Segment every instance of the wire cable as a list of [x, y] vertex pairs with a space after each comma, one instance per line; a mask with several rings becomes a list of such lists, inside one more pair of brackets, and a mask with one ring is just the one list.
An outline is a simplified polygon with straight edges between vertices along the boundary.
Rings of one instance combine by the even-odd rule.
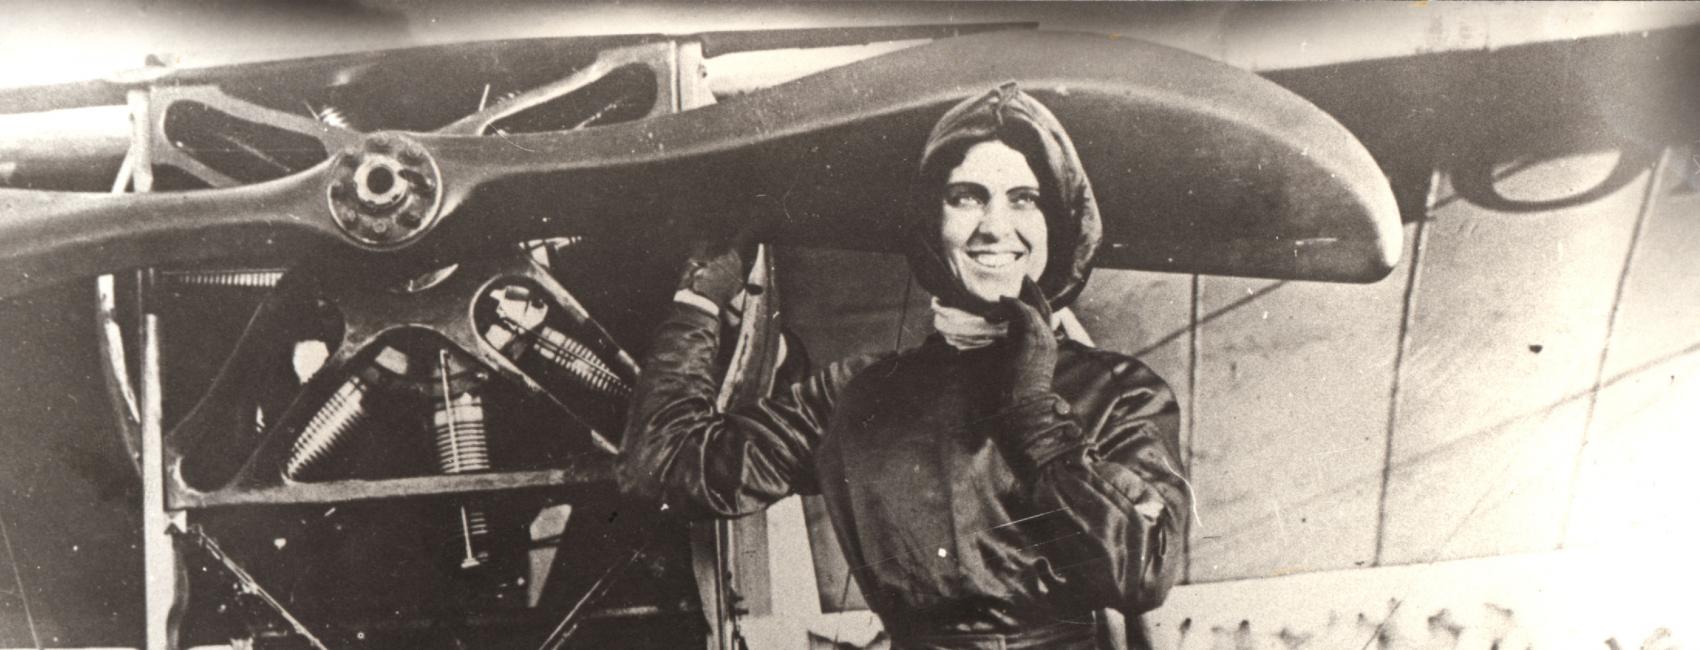
[[29, 602], [29, 598], [18, 567], [18, 563], [11, 543], [8, 530], [3, 515], [0, 515], [0, 539], [3, 539], [9, 563], [11, 564], [14, 581], [17, 587], [17, 593], [22, 605], [29, 631], [35, 648], [39, 650], [43, 648]]

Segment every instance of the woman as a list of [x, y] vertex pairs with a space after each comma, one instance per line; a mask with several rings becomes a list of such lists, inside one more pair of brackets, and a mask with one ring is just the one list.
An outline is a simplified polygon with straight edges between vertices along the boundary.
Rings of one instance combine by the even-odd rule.
[[911, 266], [920, 283], [933, 294], [936, 335], [910, 351], [838, 362], [754, 405], [717, 413], [711, 370], [719, 338], [716, 315], [743, 284], [737, 252], [697, 256], [688, 264], [676, 305], [648, 357], [625, 435], [619, 475], [624, 488], [698, 515], [726, 517], [750, 513], [791, 493], [822, 494], [859, 586], [898, 648], [1093, 648], [1093, 611], [1106, 607], [1134, 615], [1160, 605], [1178, 570], [1176, 556], [1190, 502], [1176, 455], [1178, 410], [1168, 386], [1138, 360], [1056, 338], [1050, 313], [1070, 303], [1083, 286], [1101, 232], [1095, 202], [1071, 141], [1047, 109], [1011, 85], [957, 105], [935, 126], [924, 151], [911, 221]]

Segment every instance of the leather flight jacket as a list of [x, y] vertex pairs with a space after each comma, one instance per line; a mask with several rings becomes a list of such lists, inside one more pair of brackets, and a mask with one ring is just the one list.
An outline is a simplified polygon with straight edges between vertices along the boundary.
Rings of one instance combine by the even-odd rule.
[[618, 474], [623, 488], [698, 517], [733, 517], [754, 512], [791, 493], [821, 494], [857, 584], [895, 641], [993, 635], [1015, 638], [1089, 620], [1097, 608], [1114, 608], [1132, 616], [1159, 606], [1181, 569], [1178, 559], [1191, 497], [1177, 454], [1179, 410], [1164, 381], [1134, 358], [1060, 340], [1052, 393], [1017, 404], [1002, 404], [997, 380], [1008, 352], [1002, 343], [963, 352], [934, 337], [910, 351], [838, 361], [752, 405], [718, 412], [713, 365], [720, 336], [717, 318], [697, 308], [676, 303], [648, 355], [623, 441]]

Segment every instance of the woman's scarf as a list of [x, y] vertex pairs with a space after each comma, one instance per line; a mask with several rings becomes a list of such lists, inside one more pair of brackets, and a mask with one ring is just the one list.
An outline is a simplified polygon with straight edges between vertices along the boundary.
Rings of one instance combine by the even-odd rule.
[[[1004, 322], [993, 322], [975, 313], [942, 304], [938, 299], [934, 298], [931, 304], [934, 328], [950, 346], [959, 350], [971, 350], [987, 346], [1005, 337], [1008, 331], [1008, 324]], [[1061, 326], [1068, 310], [1064, 308], [1052, 314], [1050, 324], [1053, 330]]]

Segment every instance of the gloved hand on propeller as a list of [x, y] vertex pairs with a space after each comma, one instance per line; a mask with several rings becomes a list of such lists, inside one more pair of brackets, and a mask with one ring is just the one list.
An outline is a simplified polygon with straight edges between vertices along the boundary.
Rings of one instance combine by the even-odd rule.
[[[728, 314], [728, 308], [741, 291], [759, 292], [760, 287], [750, 287], [746, 283], [755, 260], [758, 241], [767, 228], [767, 220], [756, 210], [752, 209], [743, 214], [740, 224], [729, 224], [727, 219], [706, 219], [711, 223], [725, 225], [717, 230], [722, 234], [697, 236], [681, 273], [678, 288], [681, 292], [686, 291], [706, 299], [723, 315]], [[691, 299], [685, 301], [704, 306]], [[734, 233], [727, 237], [726, 232]]]
[[1006, 342], [1008, 349], [1007, 405], [1016, 405], [1052, 395], [1053, 374], [1057, 364], [1057, 342], [1051, 326], [1051, 311], [1047, 300], [1031, 278], [1024, 278], [1019, 299], [1005, 296], [1001, 301], [999, 315], [1009, 324]]

